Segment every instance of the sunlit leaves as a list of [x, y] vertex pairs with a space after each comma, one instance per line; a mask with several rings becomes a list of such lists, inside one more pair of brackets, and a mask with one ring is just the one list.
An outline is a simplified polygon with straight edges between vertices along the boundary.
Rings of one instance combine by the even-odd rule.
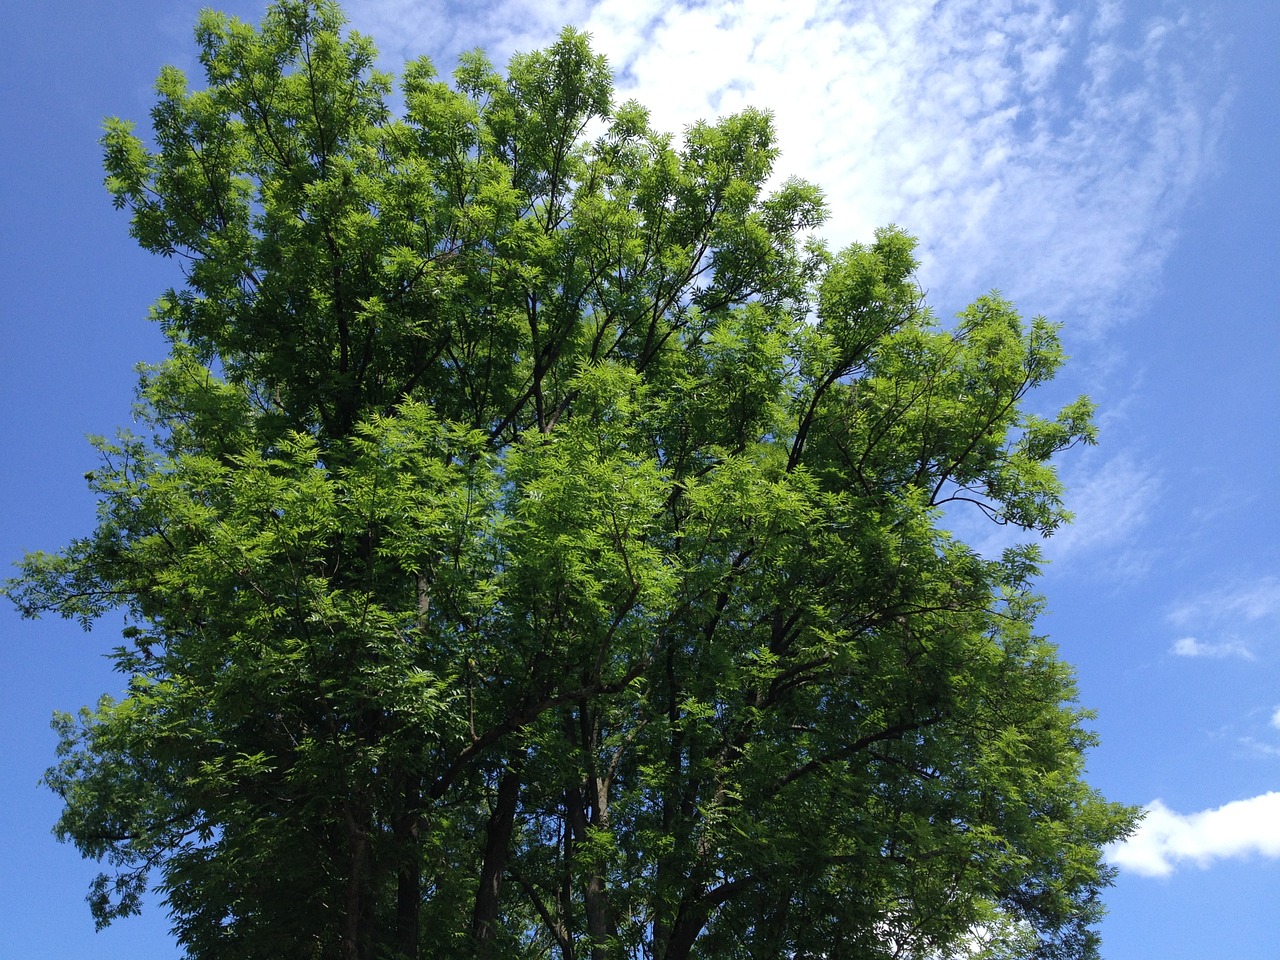
[[640, 104], [613, 105], [608, 66], [574, 30], [499, 71], [476, 51], [444, 82], [425, 58], [404, 68], [404, 118], [393, 118], [369, 40], [346, 33], [332, 3], [284, 0], [257, 27], [205, 12], [196, 31], [206, 89], [168, 69], [161, 75], [150, 143], [112, 120], [103, 139], [109, 189], [145, 248], [184, 259], [187, 281], [152, 310], [172, 344], [169, 360], [141, 371], [136, 434], [98, 441], [98, 529], [58, 554], [31, 554], [7, 591], [27, 616], [51, 610], [89, 623], [114, 608], [128, 620], [112, 659], [128, 680], [125, 697], [58, 721], [60, 757], [45, 779], [66, 802], [58, 832], [112, 869], [90, 891], [99, 923], [134, 912], [152, 875], [191, 957], [559, 957], [1000, 956], [1024, 947], [1090, 957], [1103, 845], [1126, 830], [1131, 813], [1094, 795], [1081, 779], [1086, 733], [1068, 670], [1035, 632], [1034, 545], [984, 559], [944, 529], [950, 511], [969, 509], [1038, 535], [1067, 519], [1053, 457], [1095, 436], [1087, 399], [1038, 417], [1024, 403], [1064, 362], [1055, 327], [991, 293], [945, 324], [930, 314], [915, 280], [914, 240], [896, 226], [835, 254], [812, 235], [826, 216], [820, 189], [796, 179], [768, 188], [779, 147], [769, 115], [750, 110], [671, 135], [653, 130]]

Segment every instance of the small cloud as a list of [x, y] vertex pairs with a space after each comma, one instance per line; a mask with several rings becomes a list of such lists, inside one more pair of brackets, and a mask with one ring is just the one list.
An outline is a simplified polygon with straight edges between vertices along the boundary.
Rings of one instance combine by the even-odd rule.
[[[1280, 617], [1280, 578], [1269, 575], [1208, 590], [1192, 596], [1173, 607], [1166, 618], [1183, 636], [1172, 644], [1170, 652], [1179, 656], [1223, 659], [1227, 658], [1256, 659], [1254, 650], [1267, 643]], [[1204, 636], [1221, 638], [1212, 642], [1197, 639]]]
[[1277, 706], [1274, 711], [1271, 717], [1271, 726], [1277, 729], [1280, 729], [1280, 706]]
[[[1240, 642], [1230, 642], [1212, 643], [1201, 641], [1194, 637], [1189, 636], [1178, 639], [1170, 648], [1170, 652], [1177, 656], [1194, 658], [1198, 657], [1205, 658], [1222, 659], [1235, 657], [1246, 660], [1255, 660], [1255, 654]], [[1276, 715], [1280, 718], [1280, 710]]]
[[1144, 819], [1133, 836], [1108, 848], [1107, 855], [1110, 862], [1121, 869], [1147, 876], [1168, 876], [1182, 863], [1187, 861], [1206, 868], [1215, 860], [1257, 855], [1280, 860], [1280, 792], [1269, 792], [1256, 797], [1231, 802], [1217, 808], [1189, 814], [1177, 813], [1158, 799], [1147, 806]]
[[1253, 758], [1269, 758], [1280, 757], [1280, 746], [1264, 742], [1253, 737], [1247, 736], [1239, 738], [1239, 743], [1246, 751], [1245, 756]]
[[1178, 606], [1169, 615], [1169, 620], [1176, 625], [1183, 625], [1197, 621], [1230, 619], [1256, 622], [1280, 613], [1280, 578], [1266, 576], [1250, 583], [1233, 585], [1208, 592]]

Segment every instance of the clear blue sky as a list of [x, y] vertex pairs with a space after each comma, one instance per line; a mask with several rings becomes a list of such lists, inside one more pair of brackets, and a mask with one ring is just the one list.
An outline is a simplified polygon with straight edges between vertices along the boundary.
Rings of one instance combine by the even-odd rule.
[[[941, 312], [997, 285], [1025, 310], [1064, 320], [1074, 361], [1047, 402], [1087, 391], [1101, 404], [1102, 445], [1064, 463], [1079, 523], [1049, 543], [1047, 630], [1079, 672], [1082, 703], [1097, 710], [1102, 746], [1091, 754], [1091, 781], [1113, 799], [1151, 806], [1146, 832], [1113, 856], [1121, 871], [1103, 930], [1108, 960], [1262, 958], [1280, 954], [1280, 382], [1280, 4], [1273, 1], [862, 0], [685, 4], [654, 0], [499, 0], [465, 8], [430, 0], [351, 0], [348, 15], [379, 43], [387, 69], [425, 51], [447, 72], [458, 51], [483, 44], [495, 60], [547, 43], [565, 21], [587, 28], [618, 71], [622, 95], [638, 97], [668, 129], [752, 103], [775, 110], [787, 168], [826, 186], [834, 212], [827, 233], [836, 244], [866, 238], [876, 224], [895, 221], [923, 238], [923, 280]], [[146, 121], [153, 77], [166, 62], [195, 73], [190, 29], [201, 4], [193, 0], [64, 1], [8, 5], [0, 50], [4, 62], [0, 172], [0, 559], [59, 546], [91, 529], [95, 510], [81, 476], [95, 464], [84, 437], [129, 423], [134, 363], [160, 358], [164, 345], [145, 313], [177, 268], [137, 250], [102, 187], [97, 137], [106, 114]], [[74, 709], [119, 686], [100, 655], [115, 643], [110, 623], [87, 636], [61, 621], [24, 622], [0, 606], [0, 953], [28, 959], [87, 956], [149, 960], [176, 956], [161, 908], [95, 936], [84, 896], [95, 869], [49, 835], [59, 804], [35, 783], [52, 758], [51, 710]], [[237, 0], [214, 5], [255, 22], [266, 4]]]

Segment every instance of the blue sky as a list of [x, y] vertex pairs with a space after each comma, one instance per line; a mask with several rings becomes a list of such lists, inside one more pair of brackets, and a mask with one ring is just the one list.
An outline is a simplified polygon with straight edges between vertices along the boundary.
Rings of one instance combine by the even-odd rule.
[[[447, 72], [458, 52], [482, 44], [494, 60], [547, 43], [566, 21], [589, 30], [618, 73], [620, 98], [637, 97], [668, 130], [752, 104], [774, 110], [784, 146], [783, 169], [823, 184], [833, 207], [826, 234], [837, 247], [895, 221], [923, 239], [922, 281], [943, 314], [996, 286], [1025, 310], [1064, 321], [1072, 362], [1044, 404], [1087, 392], [1101, 405], [1102, 444], [1064, 461], [1078, 523], [1048, 543], [1046, 630], [1078, 669], [1082, 703], [1097, 710], [1102, 745], [1090, 755], [1090, 780], [1112, 798], [1151, 808], [1144, 831], [1111, 855], [1121, 870], [1102, 932], [1108, 960], [1272, 957], [1280, 945], [1280, 751], [1280, 247], [1280, 5], [1268, 0], [870, 0], [678, 4], [664, 0], [499, 0], [464, 7], [431, 0], [348, 0], [353, 25], [375, 37], [389, 70], [425, 51]], [[129, 423], [134, 363], [160, 358], [164, 345], [145, 313], [177, 268], [137, 250], [102, 187], [97, 137], [106, 114], [146, 121], [154, 75], [167, 62], [196, 73], [190, 30], [201, 3], [190, 0], [10, 4], [0, 47], [4, 65], [0, 165], [0, 559], [58, 546], [91, 529], [95, 509], [81, 476], [95, 464], [84, 436]], [[51, 710], [75, 708], [119, 687], [100, 655], [113, 644], [110, 624], [87, 636], [61, 621], [21, 622], [7, 605], [0, 608], [0, 902], [7, 951], [28, 958], [164, 958], [176, 956], [160, 907], [95, 936], [84, 896], [95, 869], [49, 835], [59, 805], [36, 781], [52, 758]], [[215, 6], [256, 22], [266, 4], [236, 0]]]

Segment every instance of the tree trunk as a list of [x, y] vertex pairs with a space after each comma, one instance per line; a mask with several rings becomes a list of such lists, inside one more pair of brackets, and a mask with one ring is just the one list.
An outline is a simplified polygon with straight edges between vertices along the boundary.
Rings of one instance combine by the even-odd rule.
[[367, 890], [367, 877], [370, 853], [367, 826], [349, 805], [346, 812], [348, 848], [350, 859], [344, 894], [342, 925], [342, 953], [345, 960], [370, 960], [373, 951], [369, 935], [370, 929], [366, 919], [369, 909]]
[[399, 954], [408, 960], [417, 960], [420, 936], [421, 882], [421, 864], [418, 846], [420, 807], [420, 781], [414, 776], [404, 791], [404, 809], [393, 825], [398, 858], [396, 917], [396, 948]]
[[[585, 909], [587, 930], [591, 941], [590, 960], [607, 960], [610, 952], [604, 944], [616, 941], [617, 933], [612, 908], [607, 895], [605, 878], [594, 864], [590, 869], [583, 886], [583, 904]], [[570, 827], [576, 844], [581, 845], [587, 842], [588, 820], [583, 797], [575, 791], [569, 791], [566, 797], [566, 806]], [[598, 782], [592, 777], [586, 787], [592, 794], [590, 802], [593, 808], [593, 822], [600, 815]]]
[[499, 900], [501, 884], [513, 830], [520, 789], [519, 771], [514, 767], [509, 767], [503, 774], [500, 780], [495, 807], [488, 821], [485, 852], [473, 914], [473, 933], [476, 957], [480, 960], [489, 960], [494, 956], [495, 940], [499, 915]]
[[662, 960], [687, 960], [693, 945], [705, 926], [708, 918], [707, 911], [699, 906], [688, 908], [683, 904], [671, 931]]

